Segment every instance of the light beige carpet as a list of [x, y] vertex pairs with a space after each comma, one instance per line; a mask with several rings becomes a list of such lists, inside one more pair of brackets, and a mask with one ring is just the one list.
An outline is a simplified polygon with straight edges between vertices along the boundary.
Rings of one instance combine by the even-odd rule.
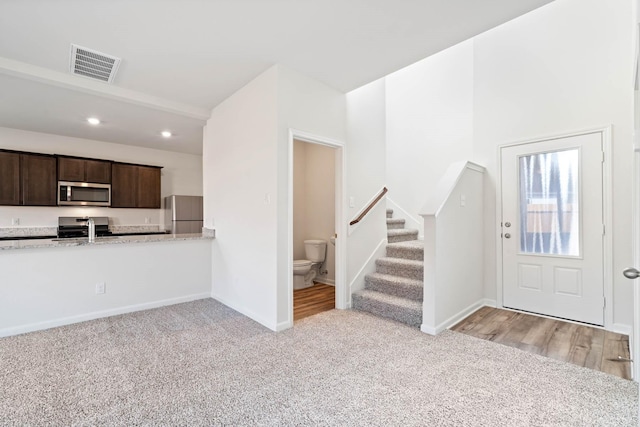
[[211, 299], [98, 320], [0, 340], [0, 425], [75, 425], [108, 425], [349, 426], [637, 426], [638, 385], [616, 377], [448, 331], [435, 338], [404, 325], [359, 312], [334, 310], [304, 319], [290, 330], [276, 334]]

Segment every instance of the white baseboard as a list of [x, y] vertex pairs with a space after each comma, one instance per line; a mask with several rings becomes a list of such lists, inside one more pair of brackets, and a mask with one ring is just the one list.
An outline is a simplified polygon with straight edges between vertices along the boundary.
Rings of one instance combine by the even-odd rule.
[[288, 321], [284, 321], [286, 322], [281, 322], [276, 325], [276, 329], [275, 330], [276, 332], [280, 332], [290, 328], [293, 327], [293, 323]]
[[633, 331], [632, 327], [629, 325], [624, 324], [614, 323], [611, 330], [616, 333], [629, 336], [629, 337], [632, 335]]
[[260, 324], [273, 331], [277, 332], [288, 328], [292, 326], [289, 322], [284, 322], [278, 323], [272, 322], [253, 312], [243, 307], [238, 306], [223, 297], [219, 296], [212, 292], [210, 296], [214, 299], [220, 302], [230, 308], [250, 318]]
[[200, 293], [162, 300], [139, 304], [124, 306], [106, 310], [98, 311], [40, 322], [8, 328], [0, 329], [0, 337], [5, 337], [57, 327], [81, 322], [123, 314], [166, 306], [193, 301], [201, 299], [206, 299], [211, 297], [210, 293]]
[[428, 326], [429, 325], [423, 324], [422, 324], [420, 328], [421, 332], [434, 336], [437, 335], [436, 328]]
[[434, 326], [432, 325], [421, 324], [420, 330], [425, 333], [432, 335], [436, 335], [458, 323], [482, 307], [485, 306], [496, 307], [496, 301], [488, 299], [481, 299], [455, 314], [439, 324]]
[[316, 277], [315, 279], [314, 277], [314, 282], [325, 284], [331, 286], [335, 286], [335, 280], [331, 279], [321, 278]]
[[[387, 239], [382, 239], [363, 265], [349, 285], [349, 295], [356, 291], [364, 288], [364, 276], [375, 271], [375, 260], [381, 257], [384, 257], [386, 253], [386, 249]], [[347, 304], [350, 308], [351, 303], [351, 299], [350, 296]]]
[[484, 306], [492, 307], [493, 308], [497, 308], [498, 306], [497, 301], [493, 299], [488, 299], [486, 298], [482, 301], [484, 301]]

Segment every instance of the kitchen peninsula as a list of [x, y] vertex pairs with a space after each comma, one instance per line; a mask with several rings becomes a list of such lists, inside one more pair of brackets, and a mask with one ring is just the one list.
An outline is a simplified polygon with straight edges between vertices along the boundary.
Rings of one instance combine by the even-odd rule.
[[0, 336], [7, 336], [126, 313], [211, 297], [211, 268], [213, 229], [204, 233], [190, 234], [164, 234], [97, 237], [93, 243], [86, 238], [6, 240], [0, 242]]

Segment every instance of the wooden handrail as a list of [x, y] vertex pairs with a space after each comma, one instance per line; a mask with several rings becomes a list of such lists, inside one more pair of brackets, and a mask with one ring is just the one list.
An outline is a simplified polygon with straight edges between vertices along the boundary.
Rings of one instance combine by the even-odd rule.
[[385, 187], [384, 187], [380, 194], [376, 197], [358, 217], [350, 222], [349, 225], [351, 226], [361, 221], [368, 213], [383, 197], [387, 192], [389, 190]]

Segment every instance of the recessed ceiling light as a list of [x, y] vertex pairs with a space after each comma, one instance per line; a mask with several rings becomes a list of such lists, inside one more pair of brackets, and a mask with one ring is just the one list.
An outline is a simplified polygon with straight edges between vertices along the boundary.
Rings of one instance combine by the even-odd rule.
[[100, 124], [100, 120], [99, 119], [94, 117], [91, 117], [87, 119], [88, 123], [93, 124], [91, 125], [96, 125]]
[[168, 138], [172, 136], [172, 133], [169, 131], [162, 131], [161, 134], [163, 137]]

